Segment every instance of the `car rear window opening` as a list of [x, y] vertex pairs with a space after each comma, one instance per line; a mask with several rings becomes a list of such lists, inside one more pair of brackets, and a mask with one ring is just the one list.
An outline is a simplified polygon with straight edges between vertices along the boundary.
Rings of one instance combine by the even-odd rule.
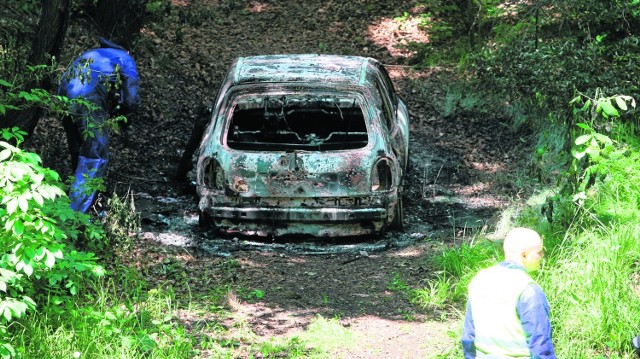
[[236, 101], [228, 126], [226, 141], [229, 148], [243, 150], [268, 151], [294, 150], [327, 151], [365, 148], [368, 142], [367, 126], [360, 103], [352, 96], [295, 94], [276, 96], [245, 96]]

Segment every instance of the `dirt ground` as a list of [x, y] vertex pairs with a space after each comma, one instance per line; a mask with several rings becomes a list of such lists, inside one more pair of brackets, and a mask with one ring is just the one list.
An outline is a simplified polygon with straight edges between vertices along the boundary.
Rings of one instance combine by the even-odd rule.
[[[419, 11], [414, 0], [303, 1], [175, 1], [165, 14], [154, 19], [145, 27], [133, 54], [138, 63], [141, 76], [143, 109], [131, 118], [130, 143], [125, 146], [122, 135], [113, 135], [110, 170], [107, 179], [108, 193], [132, 191], [144, 225], [131, 260], [152, 283], [172, 286], [196, 294], [209, 295], [215, 285], [229, 285], [233, 290], [224, 301], [238, 319], [242, 318], [259, 339], [291, 336], [302, 331], [315, 317], [336, 318], [355, 335], [351, 345], [336, 348], [330, 357], [355, 358], [424, 358], [441, 354], [457, 344], [448, 332], [460, 332], [460, 309], [453, 306], [436, 310], [414, 306], [398, 286], [423, 287], [435, 274], [429, 256], [466, 239], [479, 230], [500, 237], [502, 209], [519, 200], [523, 191], [510, 178], [526, 168], [522, 134], [511, 132], [508, 120], [462, 110], [450, 113], [442, 110], [448, 97], [453, 74], [442, 68], [415, 70], [408, 65], [413, 54], [404, 45], [413, 41], [428, 41], [428, 32], [420, 30], [408, 15]], [[189, 137], [200, 107], [212, 102], [225, 69], [235, 57], [258, 54], [319, 52], [371, 56], [386, 64], [399, 91], [409, 107], [411, 116], [410, 167], [405, 201], [406, 229], [377, 237], [327, 241], [238, 238], [221, 238], [198, 231], [195, 199], [190, 185], [170, 179]], [[64, 135], [56, 119], [45, 119], [36, 131], [34, 144], [48, 166], [69, 175], [68, 161], [59, 154], [67, 153]], [[87, 28], [74, 25], [68, 36], [63, 53], [70, 57], [97, 43]], [[238, 357], [260, 356], [238, 350]], [[184, 318], [185, 323], [203, 318]]]

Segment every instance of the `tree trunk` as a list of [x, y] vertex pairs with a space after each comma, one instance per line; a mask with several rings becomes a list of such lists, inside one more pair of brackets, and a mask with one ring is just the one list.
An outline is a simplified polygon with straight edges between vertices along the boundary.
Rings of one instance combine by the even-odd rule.
[[[52, 65], [51, 57], [58, 57], [63, 39], [66, 33], [70, 11], [70, 0], [42, 0], [42, 10], [38, 24], [38, 28], [32, 44], [31, 51], [28, 61], [32, 65], [37, 65], [41, 64]], [[0, 118], [0, 128], [5, 128], [18, 127], [30, 135], [34, 130], [42, 114], [43, 110], [38, 107], [32, 107], [25, 110], [19, 111], [7, 111], [6, 116]], [[52, 80], [50, 76], [45, 76], [41, 79], [32, 81], [26, 84], [24, 90], [28, 92], [32, 89], [39, 88], [49, 91], [52, 89]]]
[[43, 0], [43, 9], [39, 20], [37, 33], [32, 46], [31, 56], [28, 61], [32, 64], [41, 64], [43, 63], [50, 64], [50, 59], [46, 56], [47, 54], [55, 57], [59, 56], [62, 43], [67, 30], [70, 11], [71, 0]]
[[131, 49], [135, 38], [144, 24], [147, 0], [99, 0], [95, 6], [91, 8], [88, 12], [93, 18], [101, 35], [123, 46], [127, 49]]

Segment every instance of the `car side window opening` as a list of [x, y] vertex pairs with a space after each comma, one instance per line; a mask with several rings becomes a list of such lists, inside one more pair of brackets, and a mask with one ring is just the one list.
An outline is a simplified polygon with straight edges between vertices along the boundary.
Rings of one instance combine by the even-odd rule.
[[344, 94], [285, 94], [281, 95], [253, 95], [237, 98], [228, 121], [226, 143], [231, 149], [260, 151], [267, 150], [305, 150], [318, 151], [356, 149], [365, 147], [368, 143], [368, 133], [364, 114], [360, 102], [354, 95]]
[[393, 111], [397, 105], [397, 101], [395, 88], [387, 71], [384, 66], [378, 65], [377, 67], [381, 82], [386, 89], [387, 93], [391, 96], [391, 100], [393, 107]]
[[382, 108], [381, 114], [383, 118], [383, 123], [385, 123], [388, 129], [393, 129], [392, 117], [393, 119], [393, 114], [391, 111], [391, 105], [390, 100], [385, 89], [380, 81], [376, 77], [375, 85], [376, 91], [379, 93], [377, 94], [381, 100], [383, 109]]

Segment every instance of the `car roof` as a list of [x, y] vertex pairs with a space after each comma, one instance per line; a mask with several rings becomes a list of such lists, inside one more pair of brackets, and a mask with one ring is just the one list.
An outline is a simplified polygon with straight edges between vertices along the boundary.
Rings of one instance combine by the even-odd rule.
[[295, 54], [291, 55], [268, 55], [241, 57], [234, 62], [230, 70], [233, 74], [232, 82], [236, 84], [253, 83], [286, 83], [290, 82], [313, 83], [330, 83], [361, 86], [365, 84], [368, 66], [378, 62], [371, 58], [355, 56], [314, 54]]

